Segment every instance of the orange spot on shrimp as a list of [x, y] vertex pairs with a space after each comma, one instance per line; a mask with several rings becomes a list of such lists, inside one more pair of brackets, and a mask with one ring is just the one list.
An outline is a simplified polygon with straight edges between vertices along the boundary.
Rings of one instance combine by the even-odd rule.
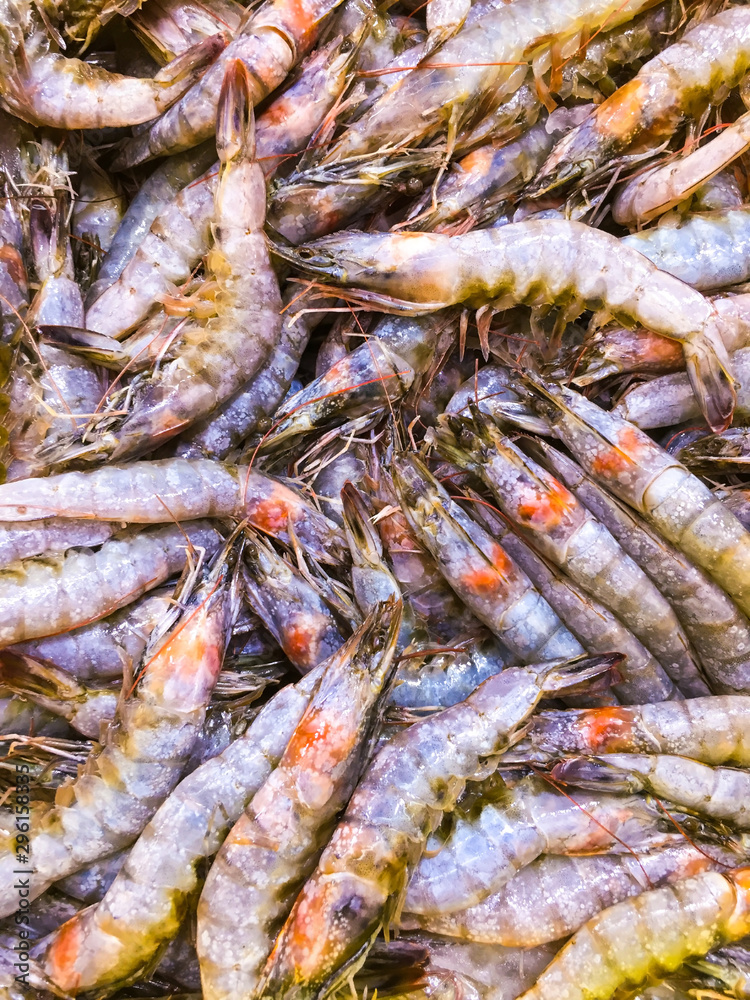
[[632, 743], [632, 712], [626, 708], [613, 707], [593, 710], [582, 714], [578, 723], [578, 727], [584, 739], [586, 747], [594, 751], [603, 751], [612, 752], [629, 749]]
[[642, 125], [642, 112], [647, 94], [647, 88], [644, 82], [635, 78], [620, 88], [598, 108], [593, 120], [597, 133], [621, 141], [625, 141], [637, 133]]
[[284, 765], [295, 765], [303, 763], [312, 771], [325, 771], [345, 757], [351, 746], [352, 728], [342, 724], [342, 720], [332, 717], [330, 709], [322, 708], [308, 712], [297, 727], [285, 751], [284, 758]]
[[284, 627], [281, 637], [283, 650], [292, 662], [301, 669], [309, 669], [316, 665], [320, 642], [321, 633], [325, 631], [328, 623], [323, 615], [312, 613], [295, 615]]
[[632, 463], [628, 456], [624, 454], [616, 448], [612, 447], [598, 452], [591, 461], [592, 472], [596, 475], [600, 475], [606, 477], [615, 476], [631, 467]]
[[564, 515], [576, 506], [576, 501], [570, 492], [552, 476], [547, 481], [547, 490], [540, 485], [539, 490], [534, 490], [530, 487], [525, 490], [527, 498], [518, 504], [517, 511], [519, 518], [523, 519], [530, 527], [543, 528], [549, 530], [558, 526], [563, 519]]
[[75, 991], [80, 983], [80, 974], [75, 969], [75, 964], [79, 954], [83, 933], [80, 921], [77, 916], [62, 925], [54, 936], [45, 960], [45, 969], [47, 973], [57, 986], [64, 991]]
[[160, 700], [178, 705], [182, 710], [190, 710], [203, 704], [220, 671], [223, 658], [223, 631], [214, 609], [208, 606], [210, 594], [200, 607], [172, 635], [146, 666], [142, 676], [141, 685], [159, 696]]
[[281, 486], [274, 486], [270, 495], [261, 499], [247, 498], [245, 506], [247, 516], [253, 526], [272, 535], [276, 535], [287, 530], [289, 516], [293, 519], [297, 511], [298, 504], [293, 494]]
[[489, 595], [495, 593], [502, 588], [502, 580], [496, 568], [490, 564], [485, 564], [471, 568], [462, 575], [461, 580], [467, 589], [477, 594], [484, 594]]
[[26, 272], [22, 256], [15, 248], [9, 245], [0, 246], [0, 266], [4, 266], [13, 282], [25, 289], [27, 280]]

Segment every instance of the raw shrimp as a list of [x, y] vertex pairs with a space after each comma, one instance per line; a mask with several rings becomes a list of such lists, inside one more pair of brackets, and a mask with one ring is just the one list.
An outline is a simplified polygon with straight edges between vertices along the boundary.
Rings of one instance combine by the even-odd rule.
[[111, 688], [93, 688], [82, 685], [63, 670], [40, 663], [27, 656], [5, 650], [0, 652], [0, 683], [15, 693], [66, 719], [74, 729], [86, 736], [98, 739], [102, 730], [114, 717], [120, 690]]
[[242, 572], [246, 599], [293, 664], [301, 671], [305, 673], [330, 656], [345, 643], [341, 625], [320, 590], [256, 535], [248, 533]]
[[[199, 865], [215, 853], [229, 830], [278, 763], [321, 678], [322, 669], [313, 670], [295, 685], [286, 686], [262, 709], [245, 734], [182, 780], [159, 808], [131, 850], [123, 868], [99, 906], [87, 909], [47, 938], [35, 950], [35, 957], [50, 981], [70, 995], [95, 989], [108, 992], [139, 977], [142, 970], [177, 933], [184, 915], [200, 885]], [[165, 877], [165, 865], [172, 874]]]
[[330, 426], [334, 427], [348, 420], [367, 417], [367, 424], [375, 423], [389, 406], [395, 404], [411, 387], [415, 373], [408, 363], [374, 336], [330, 368], [325, 374], [309, 383], [303, 390], [285, 399], [274, 415], [274, 425], [259, 445], [261, 453], [274, 452], [289, 446], [290, 440], [296, 444], [303, 435]]
[[451, 586], [477, 617], [493, 631], [512, 654], [523, 662], [580, 654], [585, 650], [535, 589], [526, 575], [511, 559], [497, 542], [465, 514], [416, 457], [405, 453], [393, 462], [394, 479], [402, 504], [402, 510], [421, 541], [428, 549]]
[[160, 0], [156, 4], [148, 3], [131, 14], [128, 21], [151, 56], [160, 64], [166, 63], [202, 39], [225, 29], [233, 36], [240, 27], [245, 13], [244, 7], [235, 0]]
[[545, 558], [565, 572], [589, 594], [610, 609], [657, 658], [673, 681], [691, 694], [708, 694], [709, 690], [699, 674], [690, 645], [670, 605], [638, 565], [624, 550], [603, 524], [556, 479], [526, 455], [475, 409], [473, 421], [448, 415], [444, 425], [431, 439], [444, 457], [479, 476], [491, 490], [504, 514], [521, 534]]
[[72, 231], [75, 236], [82, 241], [95, 242], [102, 252], [108, 252], [121, 224], [126, 208], [125, 201], [112, 179], [97, 165], [92, 162], [81, 172], [77, 196], [73, 204]]
[[127, 605], [121, 610], [101, 620], [48, 637], [20, 643], [11, 647], [11, 651], [58, 667], [79, 680], [100, 682], [133, 674], [142, 656], [151, 633], [170, 607], [173, 588], [165, 587]]
[[[203, 723], [206, 709], [221, 666], [238, 607], [237, 578], [227, 564], [227, 546], [218, 556], [212, 569], [204, 573], [192, 593], [186, 592], [147, 651], [145, 661], [130, 691], [119, 703], [117, 714], [99, 749], [94, 751], [79, 777], [58, 794], [56, 804], [32, 818], [27, 850], [21, 853], [28, 866], [33, 866], [29, 899], [39, 896], [50, 883], [132, 843], [179, 780]], [[0, 862], [4, 875], [0, 900], [0, 911], [4, 916], [15, 911], [19, 904], [18, 891], [13, 889], [12, 869], [20, 865], [14, 849], [6, 845]]]
[[[608, 528], [628, 553], [652, 579], [660, 591], [670, 602], [699, 655], [700, 661], [717, 690], [722, 693], [743, 693], [743, 689], [750, 691], [749, 659], [750, 655], [750, 624], [725, 592], [633, 512], [612, 497], [569, 458], [545, 442], [539, 441], [534, 444], [545, 463]], [[706, 693], [693, 688], [692, 694]]]
[[[745, 282], [750, 278], [750, 208], [745, 207], [688, 216], [678, 226], [659, 226], [626, 236], [620, 241], [623, 245], [644, 255], [661, 270], [700, 290], [718, 289]], [[734, 8], [748, 14], [747, 9]]]
[[[712, 304], [651, 264], [606, 233], [575, 222], [545, 218], [452, 237], [436, 234], [349, 233], [328, 237], [298, 249], [276, 249], [306, 271], [327, 276], [339, 284], [363, 287], [354, 297], [395, 310], [427, 312], [461, 301], [472, 307], [492, 304], [495, 309], [515, 304], [563, 304], [567, 309], [600, 308], [621, 321], [637, 322], [682, 344], [689, 376], [711, 429], [724, 429], [731, 420], [734, 403], [731, 367], [720, 333], [720, 320]], [[602, 260], [613, 263], [602, 271]]]
[[577, 667], [559, 661], [539, 667], [511, 668], [485, 681], [466, 701], [417, 723], [393, 739], [378, 754], [356, 790], [315, 871], [302, 890], [277, 939], [264, 972], [258, 995], [276, 1000], [292, 996], [301, 1000], [331, 993], [364, 960], [375, 937], [398, 910], [411, 871], [421, 855], [430, 832], [438, 825], [443, 812], [452, 810], [467, 781], [494, 769], [496, 756], [517, 738], [519, 729], [542, 697], [578, 690], [591, 678], [608, 678], [617, 656], [578, 661]]
[[708, 765], [734, 765], [747, 768], [750, 761], [750, 697], [725, 695], [640, 706], [542, 712], [535, 717], [530, 732], [531, 745], [549, 754], [594, 754], [631, 752], [673, 754], [692, 758]]
[[549, 420], [556, 435], [563, 441], [587, 472], [645, 517], [653, 527], [717, 582], [735, 601], [745, 614], [750, 613], [750, 534], [704, 483], [692, 474], [643, 432], [614, 413], [605, 411], [575, 392], [558, 386], [552, 387], [534, 379], [539, 406]]
[[450, 707], [467, 698], [479, 685], [505, 668], [509, 658], [507, 653], [493, 636], [483, 641], [471, 642], [465, 649], [429, 656], [429, 649], [425, 650], [424, 657], [413, 656], [401, 660], [390, 701], [394, 705], [406, 708], [421, 708]]
[[500, 5], [461, 30], [425, 62], [391, 87], [363, 117], [349, 127], [325, 155], [323, 163], [334, 163], [374, 151], [381, 153], [420, 143], [447, 129], [449, 153], [458, 130], [473, 123], [489, 97], [498, 106], [521, 86], [531, 63], [536, 79], [540, 79], [552, 62], [561, 62], [578, 51], [583, 31], [593, 33], [604, 25], [611, 29], [630, 20], [647, 5], [642, 1], [589, 0], [585, 3], [553, 3], [546, 0], [516, 0], [513, 5]]
[[220, 540], [218, 532], [207, 523], [198, 521], [183, 528], [176, 526], [161, 527], [148, 532], [129, 533], [107, 541], [96, 552], [89, 549], [73, 549], [64, 554], [26, 560], [11, 565], [0, 571], [0, 602], [4, 610], [0, 631], [0, 647], [74, 628], [110, 614], [183, 569], [190, 547], [203, 548], [210, 553], [214, 552]]
[[468, 499], [480, 501], [472, 503], [471, 515], [482, 524], [492, 537], [500, 541], [507, 552], [530, 578], [533, 584], [583, 646], [591, 653], [605, 653], [616, 648], [626, 658], [620, 669], [621, 678], [611, 689], [623, 704], [634, 704], [680, 698], [681, 694], [657, 660], [620, 621], [614, 614], [587, 594], [563, 573], [538, 555], [524, 540], [514, 533], [505, 520], [470, 490]]
[[45, 27], [36, 21], [33, 5], [27, 0], [3, 0], [2, 18], [6, 31], [0, 55], [0, 64], [4, 71], [0, 80], [0, 93], [3, 103], [13, 114], [36, 125], [70, 130], [132, 125], [149, 121], [159, 115], [189, 89], [221, 52], [226, 43], [223, 36], [216, 34], [180, 56], [150, 79], [123, 76], [82, 60], [68, 57], [52, 50]]
[[241, 62], [248, 72], [248, 88], [247, 99], [251, 109], [283, 82], [293, 67], [312, 45], [321, 22], [342, 0], [304, 0], [300, 3], [289, 0], [267, 0], [264, 4], [246, 17], [244, 24], [209, 71], [146, 130], [125, 144], [113, 164], [113, 169], [124, 169], [158, 156], [175, 153], [192, 147], [211, 136], [216, 124], [222, 86], [226, 70], [234, 62]]
[[663, 754], [615, 754], [600, 757], [575, 759], [563, 762], [554, 769], [555, 778], [563, 782], [595, 790], [599, 788], [632, 793], [646, 791], [712, 819], [722, 820], [741, 829], [750, 829], [750, 776], [744, 770], [722, 767], [714, 768], [682, 756]]
[[489, 795], [480, 797], [478, 808], [472, 802], [464, 813], [458, 805], [452, 829], [446, 838], [432, 837], [409, 883], [404, 904], [405, 912], [428, 915], [444, 914], [474, 906], [512, 879], [518, 871], [543, 854], [620, 853], [624, 851], [650, 850], [681, 840], [655, 806], [636, 796], [579, 793], [566, 796], [541, 777], [531, 775], [510, 788], [486, 789]]
[[378, 705], [389, 686], [401, 617], [400, 603], [392, 599], [377, 606], [360, 628], [323, 667], [323, 676], [279, 763], [228, 835], [209, 873], [198, 906], [197, 943], [204, 1000], [257, 995], [258, 978], [297, 891], [314, 868], [337, 817], [351, 795], [367, 757], [378, 718]]
[[750, 146], [750, 113], [746, 113], [722, 131], [707, 144], [682, 158], [655, 168], [631, 181], [619, 192], [612, 205], [612, 215], [615, 221], [631, 228], [650, 221], [687, 199], [708, 179], [717, 173], [747, 150]]
[[679, 459], [692, 471], [710, 476], [716, 473], [739, 471], [747, 464], [750, 445], [747, 427], [731, 427], [719, 435], [710, 435], [704, 436], [680, 448], [677, 452]]
[[72, 517], [138, 523], [158, 523], [171, 520], [184, 521], [202, 517], [246, 517], [252, 525], [288, 544], [290, 540], [289, 527], [310, 553], [321, 562], [339, 563], [347, 550], [336, 525], [321, 514], [298, 493], [281, 481], [244, 466], [225, 465], [206, 459], [173, 458], [156, 461], [142, 461], [123, 465], [109, 464], [101, 468], [0, 485], [0, 519], [16, 521], [27, 521], [54, 517], [62, 512]]
[[94, 547], [103, 544], [117, 530], [115, 525], [93, 521], [86, 522], [64, 518], [51, 518], [46, 520], [31, 521], [23, 523], [7, 522], [0, 522], [0, 566], [49, 552], [63, 552], [70, 548], [83, 546]]
[[543, 857], [517, 873], [506, 885], [479, 903], [457, 912], [443, 915], [431, 912], [413, 917], [408, 911], [408, 899], [401, 925], [407, 929], [419, 928], [480, 943], [516, 947], [532, 947], [567, 937], [604, 909], [649, 889], [676, 882], [704, 871], [721, 871], [736, 864], [736, 858], [715, 848], [705, 851], [686, 843], [669, 847], [664, 850], [633, 855], [577, 857]]
[[[693, 420], [701, 416], [700, 409], [695, 403], [688, 376], [681, 371], [656, 378], [650, 381], [634, 386], [624, 394], [614, 409], [615, 413], [639, 427], [646, 429], [673, 425]], [[735, 351], [731, 358], [736, 380], [736, 419], [745, 423], [750, 415], [750, 346]]]
[[676, 42], [645, 64], [636, 75], [597, 108], [589, 118], [558, 142], [552, 153], [532, 184], [531, 190], [538, 194], [585, 175], [618, 155], [636, 146], [639, 151], [658, 149], [687, 118], [697, 119], [711, 104], [723, 101], [728, 90], [738, 85], [750, 68], [750, 12], [743, 6], [735, 6], [691, 28]]
[[578, 931], [539, 977], [535, 985], [522, 996], [522, 1000], [608, 1000], [620, 988], [637, 986], [649, 978], [674, 972], [688, 958], [703, 955], [717, 945], [738, 940], [750, 931], [750, 868], [740, 868], [724, 874], [705, 872], [666, 887], [655, 889], [610, 907], [591, 920]]

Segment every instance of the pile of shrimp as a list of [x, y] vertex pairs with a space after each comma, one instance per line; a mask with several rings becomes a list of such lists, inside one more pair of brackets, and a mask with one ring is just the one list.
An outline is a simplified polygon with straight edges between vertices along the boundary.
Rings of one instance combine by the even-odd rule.
[[0, 1000], [622, 1000], [750, 1000], [750, 4], [714, 0], [0, 0]]

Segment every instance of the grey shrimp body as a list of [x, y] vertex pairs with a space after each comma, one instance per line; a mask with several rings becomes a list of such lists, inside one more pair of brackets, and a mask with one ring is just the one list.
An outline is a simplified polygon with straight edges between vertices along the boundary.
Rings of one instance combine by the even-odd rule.
[[[71, 994], [94, 989], [109, 992], [138, 974], [178, 932], [183, 912], [199, 888], [199, 864], [214, 854], [243, 810], [277, 765], [320, 680], [321, 670], [314, 670], [294, 685], [282, 688], [260, 712], [244, 735], [182, 780], [157, 811], [132, 848], [121, 871], [97, 907], [91, 907], [47, 937], [35, 950], [36, 961], [53, 984]], [[164, 878], [166, 864], [172, 877]], [[171, 916], [165, 920], [164, 912], [168, 907]]]
[[207, 523], [196, 522], [185, 529], [175, 526], [163, 527], [106, 541], [98, 550], [73, 549], [66, 553], [15, 563], [0, 572], [0, 601], [5, 609], [0, 627], [0, 645], [8, 645], [68, 630], [112, 613], [183, 569], [189, 545], [214, 553], [220, 541], [219, 533]]
[[[701, 408], [712, 428], [728, 426], [734, 405], [730, 361], [721, 336], [722, 320], [711, 303], [608, 234], [576, 222], [544, 218], [451, 237], [439, 234], [344, 233], [322, 239], [298, 249], [276, 248], [278, 252], [308, 272], [327, 276], [338, 284], [359, 287], [358, 298], [396, 309], [427, 312], [455, 303], [503, 308], [516, 304], [561, 304], [604, 311], [625, 324], [639, 323], [649, 329], [680, 342]], [[603, 270], [601, 260], [613, 262]]]
[[[315, 871], [303, 889], [277, 939], [267, 965], [259, 993], [262, 997], [311, 997], [330, 992], [347, 975], [350, 964], [360, 965], [377, 933], [397, 909], [411, 871], [422, 854], [429, 833], [438, 825], [443, 812], [452, 810], [468, 779], [477, 777], [485, 759], [492, 758], [515, 739], [518, 730], [545, 692], [579, 689], [566, 667], [548, 665], [541, 668], [512, 668], [484, 682], [466, 701], [413, 725], [381, 749], [356, 790]], [[598, 658], [582, 663], [580, 678], [609, 671], [613, 658]]]
[[59, 517], [19, 523], [11, 521], [0, 521], [0, 566], [16, 561], [40, 555], [49, 552], [63, 552], [70, 548], [83, 546], [88, 547], [95, 547], [104, 543], [116, 530], [116, 526], [102, 521], [79, 521], [71, 518]]
[[476, 816], [473, 811], [458, 816], [446, 841], [428, 841], [427, 852], [412, 875], [404, 902], [404, 912], [429, 915], [452, 913], [477, 904], [511, 880], [517, 872], [543, 854], [613, 853], [654, 849], [680, 840], [675, 832], [665, 832], [657, 809], [635, 795], [627, 796], [609, 795], [598, 792], [563, 794], [541, 777], [529, 776], [493, 801], [485, 802]]

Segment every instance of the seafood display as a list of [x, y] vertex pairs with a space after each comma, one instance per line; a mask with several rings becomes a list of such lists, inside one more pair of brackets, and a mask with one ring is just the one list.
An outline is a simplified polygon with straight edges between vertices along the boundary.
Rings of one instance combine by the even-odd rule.
[[750, 1000], [750, 4], [737, 0], [0, 0], [0, 1000]]

